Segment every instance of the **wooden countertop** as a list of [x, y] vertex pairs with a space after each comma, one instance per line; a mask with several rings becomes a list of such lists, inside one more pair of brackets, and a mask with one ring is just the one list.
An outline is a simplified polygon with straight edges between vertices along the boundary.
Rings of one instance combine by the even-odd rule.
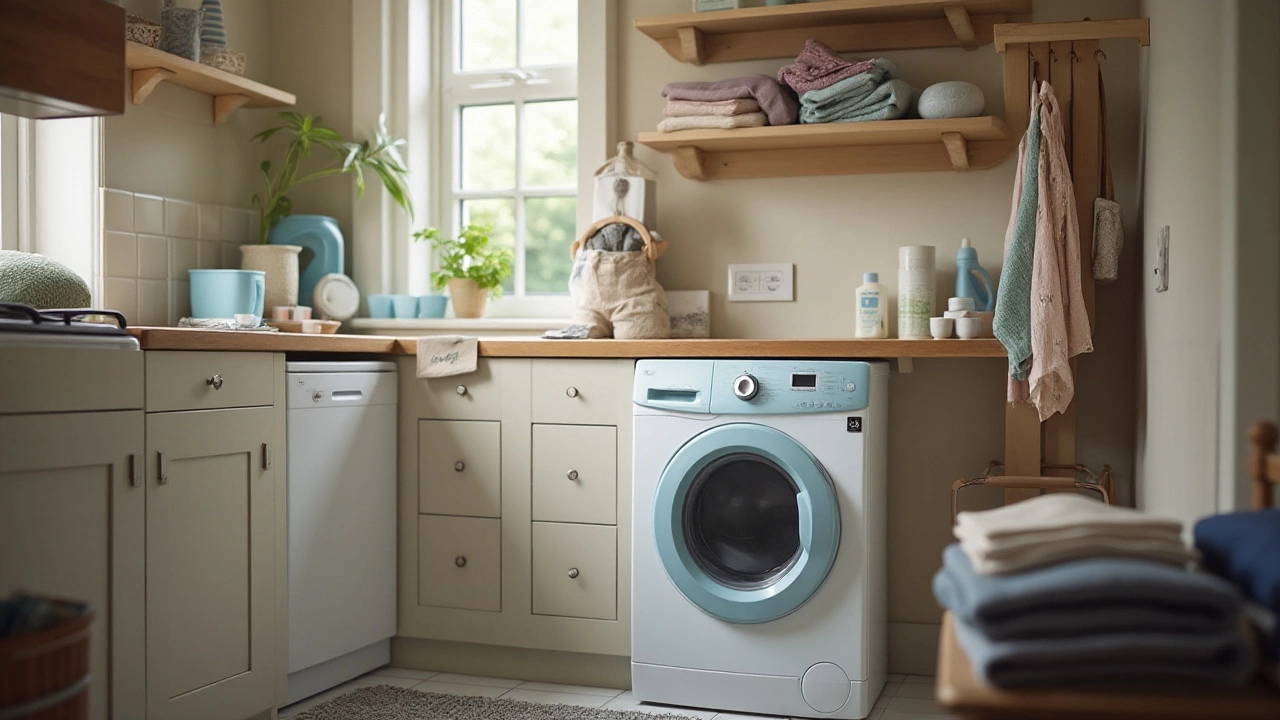
[[[740, 357], [763, 358], [931, 358], [935, 357], [976, 358], [1006, 357], [1003, 347], [995, 339], [953, 340], [725, 339], [610, 340], [550, 340], [539, 338], [502, 337], [480, 340], [479, 354], [488, 357], [599, 358], [719, 358]], [[374, 353], [405, 355], [416, 355], [417, 338], [359, 335], [310, 335], [287, 333], [217, 331], [183, 328], [130, 328], [144, 350], [217, 350], [232, 351]]]

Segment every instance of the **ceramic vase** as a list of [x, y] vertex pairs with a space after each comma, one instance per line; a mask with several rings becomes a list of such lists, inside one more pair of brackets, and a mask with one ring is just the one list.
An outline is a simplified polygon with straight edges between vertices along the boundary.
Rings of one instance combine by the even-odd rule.
[[488, 290], [480, 288], [473, 280], [462, 278], [455, 278], [447, 280], [448, 292], [453, 304], [454, 311], [456, 318], [479, 318], [483, 316], [489, 294]]
[[161, 29], [160, 50], [196, 62], [200, 62], [200, 35], [204, 14], [204, 10], [177, 7], [172, 0], [165, 0], [161, 15]]
[[242, 269], [259, 270], [265, 272], [265, 315], [270, 316], [275, 306], [298, 306], [299, 273], [298, 256], [302, 250], [302, 246], [288, 245], [242, 245]]

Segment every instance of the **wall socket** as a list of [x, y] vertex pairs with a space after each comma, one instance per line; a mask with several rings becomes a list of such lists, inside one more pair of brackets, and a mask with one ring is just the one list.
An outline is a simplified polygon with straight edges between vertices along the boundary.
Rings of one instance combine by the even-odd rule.
[[728, 301], [733, 302], [752, 301], [757, 302], [780, 301], [794, 301], [794, 264], [729, 264], [728, 269]]

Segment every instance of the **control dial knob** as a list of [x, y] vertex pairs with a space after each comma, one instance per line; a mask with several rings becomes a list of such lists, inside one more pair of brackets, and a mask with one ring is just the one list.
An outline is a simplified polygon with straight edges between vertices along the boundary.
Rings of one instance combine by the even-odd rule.
[[759, 388], [759, 384], [757, 378], [748, 373], [743, 373], [734, 380], [733, 389], [735, 396], [742, 400], [747, 401], [751, 400], [758, 394]]

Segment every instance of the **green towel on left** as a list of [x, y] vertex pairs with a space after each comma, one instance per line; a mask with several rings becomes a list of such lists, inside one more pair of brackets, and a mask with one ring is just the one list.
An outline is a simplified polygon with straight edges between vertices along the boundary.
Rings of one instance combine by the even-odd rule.
[[1023, 163], [1022, 190], [1014, 221], [1014, 229], [1005, 253], [1004, 262], [1001, 272], [994, 317], [994, 335], [1005, 347], [1008, 354], [1011, 378], [1025, 382], [1031, 353], [1031, 288], [1037, 212], [1039, 204], [1038, 189], [1041, 134], [1038, 109], [1032, 112], [1025, 140], [1025, 155], [1019, 160]]
[[911, 107], [914, 94], [913, 89], [905, 80], [893, 79], [881, 84], [865, 95], [846, 97], [838, 101], [826, 104], [821, 107], [802, 105], [800, 113], [801, 123], [850, 122], [897, 119], [903, 117]]

